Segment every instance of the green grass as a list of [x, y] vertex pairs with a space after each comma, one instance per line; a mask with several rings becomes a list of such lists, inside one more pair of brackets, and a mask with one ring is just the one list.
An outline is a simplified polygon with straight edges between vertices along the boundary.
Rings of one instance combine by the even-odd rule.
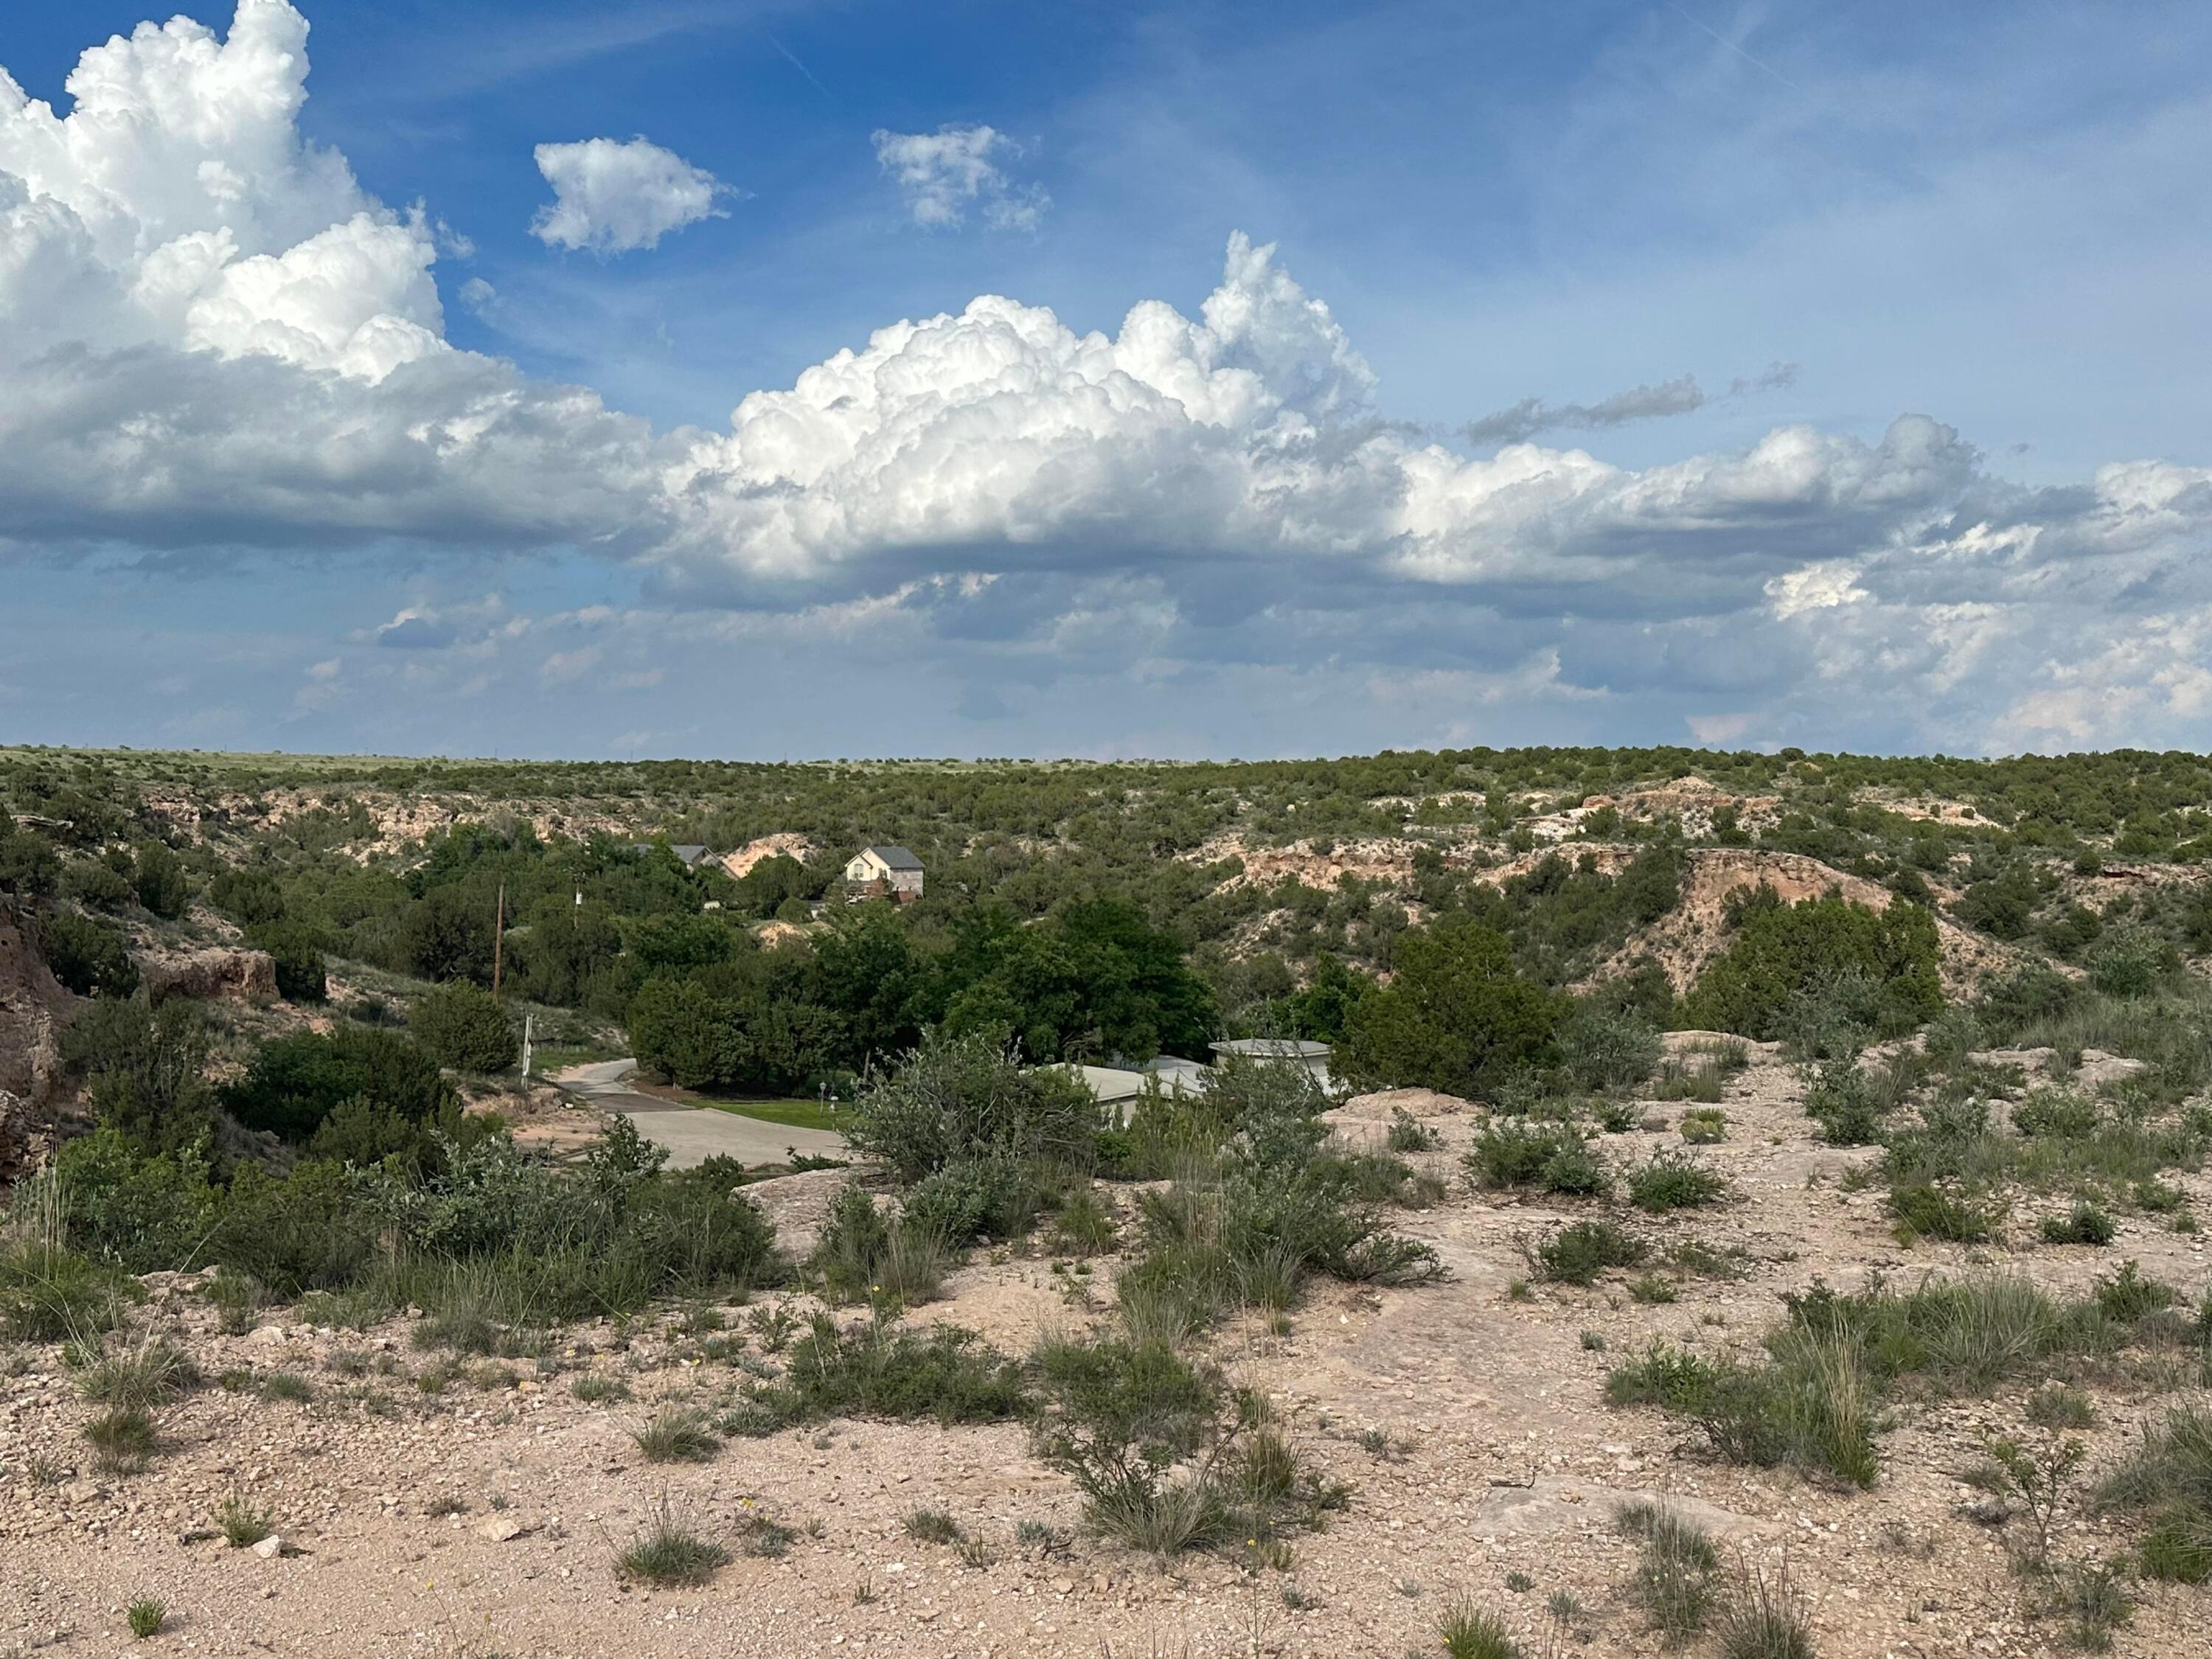
[[645, 1462], [655, 1463], [675, 1462], [705, 1462], [712, 1460], [720, 1450], [720, 1442], [709, 1429], [702, 1414], [687, 1408], [670, 1407], [657, 1413], [653, 1419], [631, 1431]]
[[89, 1419], [82, 1429], [85, 1439], [93, 1446], [98, 1463], [104, 1471], [118, 1474], [141, 1472], [149, 1465], [159, 1445], [155, 1421], [144, 1407], [115, 1406]]
[[226, 1500], [216, 1518], [228, 1547], [234, 1549], [250, 1547], [273, 1534], [275, 1517], [268, 1511], [257, 1507], [241, 1497], [235, 1495]]
[[817, 1102], [797, 1099], [766, 1100], [724, 1100], [686, 1093], [684, 1097], [696, 1103], [720, 1111], [784, 1127], [842, 1133], [853, 1119], [849, 1110], [841, 1115], [824, 1111]]
[[1668, 1646], [1681, 1646], [1703, 1628], [1713, 1609], [1718, 1557], [1709, 1535], [1678, 1511], [1665, 1504], [1635, 1503], [1622, 1506], [1616, 1517], [1623, 1531], [1644, 1541], [1634, 1583], [1635, 1593]]
[[1447, 1659], [1522, 1659], [1523, 1649], [1510, 1635], [1503, 1618], [1464, 1599], [1448, 1609], [1439, 1620], [1438, 1634]]
[[617, 1565], [625, 1577], [656, 1585], [696, 1587], [709, 1582], [716, 1571], [731, 1561], [731, 1553], [725, 1546], [692, 1532], [677, 1519], [664, 1496], [654, 1518], [630, 1545], [617, 1554]]
[[1721, 1605], [1715, 1626], [1720, 1659], [1815, 1659], [1804, 1601], [1790, 1582], [1785, 1559], [1771, 1578], [1759, 1567], [1747, 1561], [1739, 1562]]
[[166, 1620], [167, 1610], [164, 1603], [154, 1598], [141, 1598], [130, 1604], [126, 1613], [127, 1626], [135, 1639], [147, 1639], [159, 1633]]

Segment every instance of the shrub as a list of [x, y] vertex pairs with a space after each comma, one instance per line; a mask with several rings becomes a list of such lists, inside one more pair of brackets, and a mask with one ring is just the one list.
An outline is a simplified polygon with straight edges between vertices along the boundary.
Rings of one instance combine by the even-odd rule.
[[1680, 1124], [1680, 1133], [1685, 1141], [1692, 1145], [1715, 1145], [1726, 1139], [1727, 1115], [1717, 1109], [1698, 1109], [1686, 1113]]
[[730, 1431], [759, 1436], [793, 1424], [843, 1417], [934, 1420], [941, 1425], [1004, 1420], [1022, 1414], [1029, 1403], [1019, 1368], [968, 1331], [940, 1324], [924, 1333], [899, 1330], [877, 1321], [842, 1334], [827, 1314], [817, 1314], [805, 1334], [792, 1345], [786, 1375], [776, 1382], [754, 1389]]
[[93, 918], [69, 911], [56, 911], [45, 916], [39, 929], [43, 953], [58, 981], [80, 996], [128, 997], [139, 985], [139, 973], [119, 931]]
[[2040, 1232], [2045, 1243], [2057, 1244], [2110, 1245], [2117, 1235], [2117, 1224], [2112, 1218], [2093, 1201], [2084, 1199], [2077, 1200], [2065, 1216], [2046, 1216], [2041, 1223]]
[[119, 1474], [140, 1472], [149, 1464], [157, 1448], [156, 1425], [149, 1412], [142, 1406], [114, 1406], [88, 1419], [82, 1432], [94, 1449], [98, 1463], [106, 1471]]
[[204, 1078], [208, 1043], [199, 1008], [182, 999], [170, 999], [156, 1010], [140, 997], [124, 1000], [102, 996], [81, 1012], [63, 1035], [63, 1057], [86, 1074], [92, 1101], [101, 1122], [143, 1152], [176, 1152], [211, 1136], [213, 1095]]
[[1655, 1153], [1649, 1163], [1629, 1175], [1627, 1183], [1631, 1201], [1647, 1212], [1660, 1213], [1684, 1207], [1698, 1207], [1718, 1200], [1727, 1194], [1729, 1185], [1722, 1176], [1680, 1156], [1662, 1152]]
[[2181, 965], [2179, 953], [2171, 944], [2147, 929], [2136, 926], [2110, 929], [2086, 954], [2085, 962], [2092, 988], [2104, 995], [2120, 998], [2139, 998], [2148, 995], [2178, 972]]
[[157, 917], [173, 920], [183, 915], [190, 897], [190, 888], [183, 866], [174, 852], [161, 842], [150, 841], [141, 842], [136, 849], [131, 884], [140, 904]]
[[912, 1306], [935, 1297], [951, 1259], [944, 1237], [925, 1216], [902, 1216], [896, 1224], [885, 1220], [864, 1188], [848, 1183], [832, 1203], [809, 1266], [832, 1299], [841, 1302], [868, 1301], [884, 1308]]
[[2027, 1099], [2013, 1110], [2014, 1126], [2024, 1137], [2080, 1139], [2095, 1133], [2102, 1116], [2096, 1101], [2065, 1090], [2042, 1089], [2032, 1091]]
[[1897, 1218], [1900, 1236], [1906, 1239], [1929, 1238], [1960, 1243], [1987, 1243], [1994, 1235], [2000, 1212], [1944, 1189], [1926, 1180], [1915, 1180], [1893, 1186], [1888, 1197], [1889, 1208]]
[[902, 1224], [930, 1233], [951, 1247], [963, 1246], [979, 1239], [1011, 1239], [1023, 1235], [1046, 1200], [1045, 1187], [1033, 1167], [1003, 1158], [963, 1160], [944, 1166], [909, 1188], [902, 1198]]
[[1855, 1057], [1838, 1057], [1822, 1064], [1808, 1082], [1805, 1100], [1805, 1113], [1820, 1125], [1825, 1140], [1833, 1146], [1875, 1145], [1881, 1137], [1883, 1115], [1868, 1078]]
[[731, 1553], [725, 1546], [696, 1534], [678, 1520], [664, 1494], [654, 1518], [617, 1558], [617, 1569], [627, 1577], [660, 1586], [696, 1587], [710, 1582], [715, 1571], [731, 1561]]
[[1602, 1195], [1610, 1190], [1611, 1178], [1603, 1165], [1588, 1148], [1580, 1133], [1570, 1125], [1532, 1126], [1517, 1122], [1493, 1123], [1484, 1130], [1462, 1161], [1478, 1184], [1489, 1188], [1524, 1186], [1569, 1195]]
[[1663, 1050], [1658, 1031], [1642, 1020], [1594, 1005], [1581, 1005], [1560, 1028], [1559, 1044], [1565, 1069], [1583, 1087], [1595, 1090], [1643, 1084], [1659, 1066]]
[[416, 1000], [409, 1018], [410, 1032], [420, 1045], [441, 1065], [465, 1072], [486, 1073], [501, 1071], [515, 1063], [520, 1042], [501, 1004], [487, 991], [464, 980], [435, 986]]
[[1580, 1286], [1591, 1285], [1606, 1269], [1638, 1265], [1648, 1256], [1648, 1246], [1609, 1221], [1585, 1221], [1574, 1224], [1551, 1236], [1535, 1252], [1545, 1277]]
[[1747, 906], [1736, 939], [1704, 972], [1683, 1002], [1682, 1024], [1765, 1040], [1778, 1036], [1792, 1000], [1856, 974], [1871, 984], [1878, 1008], [1878, 1031], [1909, 1031], [1935, 1016], [1942, 1007], [1936, 923], [1927, 909], [1899, 901], [1878, 912], [1836, 896]]
[[1386, 1140], [1387, 1149], [1393, 1153], [1413, 1153], [1434, 1150], [1439, 1143], [1439, 1137], [1402, 1106], [1394, 1109]]
[[1623, 1531], [1641, 1539], [1643, 1545], [1633, 1590], [1670, 1646], [1682, 1644], [1703, 1628], [1711, 1611], [1718, 1558], [1711, 1539], [1704, 1531], [1669, 1505], [1638, 1502], [1623, 1506], [1616, 1517]]
[[684, 1407], [667, 1407], [631, 1431], [632, 1436], [647, 1463], [710, 1462], [720, 1449], [720, 1443], [708, 1427], [702, 1413]]
[[863, 1090], [846, 1134], [855, 1148], [884, 1159], [901, 1182], [910, 1185], [956, 1164], [978, 1162], [1021, 1165], [1047, 1159], [1087, 1170], [1096, 1160], [1098, 1115], [1096, 1101], [1077, 1079], [1055, 1068], [1024, 1068], [1014, 1055], [982, 1034], [957, 1038], [931, 1035], [885, 1078]]
[[112, 912], [119, 911], [131, 902], [135, 895], [128, 874], [103, 858], [75, 859], [63, 867], [60, 886], [64, 895], [88, 908]]
[[116, 1264], [134, 1273], [185, 1268], [196, 1264], [221, 1214], [223, 1192], [211, 1182], [205, 1152], [196, 1144], [150, 1158], [139, 1155], [117, 1128], [103, 1128], [65, 1143], [55, 1156], [52, 1180], [68, 1194], [68, 1233], [71, 1245], [100, 1261]]
[[327, 969], [317, 932], [308, 926], [289, 922], [276, 922], [249, 929], [248, 940], [270, 954], [278, 995], [290, 1002], [322, 1002], [328, 997]]
[[253, 1504], [241, 1496], [234, 1494], [224, 1501], [216, 1519], [228, 1548], [247, 1548], [270, 1536], [275, 1528], [274, 1517], [270, 1512]]
[[243, 1078], [222, 1091], [223, 1104], [248, 1128], [270, 1130], [294, 1142], [306, 1143], [339, 1106], [358, 1097], [412, 1124], [422, 1124], [458, 1110], [459, 1097], [441, 1074], [437, 1061], [416, 1043], [396, 1034], [348, 1024], [328, 1033], [300, 1032], [268, 1041], [257, 1051]]
[[1503, 1618], [1462, 1598], [1445, 1611], [1438, 1620], [1438, 1632], [1447, 1659], [1523, 1659], [1523, 1648], [1512, 1637]]
[[1763, 1568], [1740, 1558], [1720, 1604], [1715, 1627], [1721, 1659], [1815, 1659], [1805, 1601], [1791, 1583], [1785, 1559], [1771, 1578]]
[[[1223, 1387], [1216, 1374], [1194, 1365], [1164, 1344], [1109, 1339], [1087, 1342], [1051, 1338], [1041, 1345], [1034, 1359], [1048, 1407], [1035, 1431], [1038, 1453], [1045, 1462], [1071, 1477], [1085, 1495], [1086, 1516], [1097, 1529], [1131, 1546], [1164, 1554], [1227, 1534], [1228, 1504], [1211, 1474], [1229, 1438]], [[1200, 1460], [1196, 1470], [1182, 1480], [1170, 1480], [1166, 1471], [1193, 1458]]]
[[1705, 1398], [1719, 1375], [1713, 1364], [1686, 1349], [1669, 1346], [1655, 1338], [1644, 1354], [1637, 1360], [1615, 1368], [1607, 1376], [1607, 1400], [1614, 1406], [1656, 1405], [1686, 1413]]
[[2007, 975], [1984, 982], [1975, 1010], [1988, 1035], [1995, 1041], [2008, 1041], [2030, 1027], [2054, 1019], [2066, 1012], [2081, 994], [2075, 981], [2045, 963], [2027, 963]]

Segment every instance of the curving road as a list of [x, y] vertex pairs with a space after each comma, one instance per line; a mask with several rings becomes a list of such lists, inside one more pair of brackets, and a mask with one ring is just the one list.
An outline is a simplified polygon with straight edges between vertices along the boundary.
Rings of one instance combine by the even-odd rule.
[[554, 1075], [548, 1080], [606, 1111], [628, 1117], [643, 1137], [671, 1149], [671, 1168], [692, 1168], [714, 1154], [730, 1156], [749, 1165], [783, 1162], [792, 1150], [811, 1156], [842, 1157], [848, 1152], [844, 1138], [832, 1132], [784, 1126], [720, 1110], [695, 1107], [641, 1092], [629, 1085], [637, 1065], [633, 1058], [574, 1066]]

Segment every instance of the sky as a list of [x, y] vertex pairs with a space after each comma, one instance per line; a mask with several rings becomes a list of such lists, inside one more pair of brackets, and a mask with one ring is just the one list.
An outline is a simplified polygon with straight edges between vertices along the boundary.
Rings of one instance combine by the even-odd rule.
[[929, 756], [1277, 757], [1471, 744], [1667, 744], [1974, 754], [2212, 744], [2212, 11], [2200, 4], [1430, 3], [1044, 6], [992, 3], [217, 0], [149, 22], [138, 0], [19, 0], [0, 27], [0, 742], [571, 757]]

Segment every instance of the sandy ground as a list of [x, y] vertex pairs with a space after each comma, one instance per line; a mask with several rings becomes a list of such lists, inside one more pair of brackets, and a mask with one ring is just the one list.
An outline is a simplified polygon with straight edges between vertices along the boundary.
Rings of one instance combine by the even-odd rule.
[[[305, 1405], [209, 1387], [161, 1413], [167, 1451], [146, 1474], [112, 1480], [94, 1474], [77, 1434], [88, 1408], [51, 1347], [0, 1353], [0, 1651], [555, 1656], [889, 1654], [941, 1656], [1375, 1655], [1435, 1652], [1437, 1614], [1464, 1593], [1537, 1633], [1547, 1595], [1568, 1589], [1585, 1606], [1567, 1650], [1642, 1656], [1662, 1650], [1628, 1593], [1636, 1551], [1611, 1520], [1626, 1496], [1668, 1492], [1747, 1559], [1787, 1571], [1809, 1601], [1818, 1651], [1831, 1659], [2057, 1653], [2060, 1626], [2031, 1618], [2032, 1588], [2007, 1571], [2002, 1535], [1970, 1518], [1960, 1475], [1981, 1430], [2017, 1431], [2026, 1386], [1984, 1400], [1900, 1406], [1875, 1491], [1845, 1495], [1787, 1474], [1713, 1463], [1678, 1423], [1602, 1402], [1607, 1367], [1659, 1336], [1712, 1353], [1753, 1349], [1789, 1291], [1968, 1265], [1962, 1249], [1896, 1244], [1875, 1190], [1850, 1193], [1840, 1178], [1867, 1154], [1816, 1145], [1787, 1066], [1759, 1063], [1729, 1085], [1730, 1139], [1705, 1154], [1737, 1185], [1735, 1202], [1681, 1219], [1631, 1223], [1662, 1243], [1689, 1237], [1744, 1255], [1741, 1279], [1683, 1279], [1676, 1303], [1638, 1304], [1617, 1277], [1589, 1291], [1540, 1285], [1524, 1301], [1508, 1290], [1527, 1271], [1515, 1243], [1577, 1211], [1453, 1193], [1402, 1226], [1434, 1242], [1453, 1272], [1446, 1284], [1400, 1291], [1320, 1285], [1281, 1337], [1243, 1322], [1218, 1334], [1215, 1358], [1271, 1397], [1304, 1449], [1353, 1488], [1349, 1510], [1297, 1543], [1287, 1575], [1204, 1555], [1165, 1566], [1083, 1536], [1072, 1487], [1030, 1457], [1022, 1431], [844, 1424], [732, 1443], [708, 1466], [646, 1466], [629, 1434], [658, 1402], [726, 1400], [742, 1376], [675, 1329], [674, 1316], [572, 1330], [549, 1360], [480, 1364], [431, 1395], [412, 1381], [438, 1361], [410, 1347], [404, 1322], [366, 1334], [280, 1325], [225, 1338], [197, 1280], [156, 1280], [147, 1319], [185, 1335], [206, 1370], [295, 1371], [316, 1390]], [[959, 1322], [1013, 1350], [1087, 1315], [1046, 1258], [981, 1254], [911, 1320]], [[2131, 1217], [2112, 1249], [2028, 1246], [2037, 1216], [2021, 1206], [2007, 1261], [2051, 1284], [2080, 1286], [2127, 1257], [2195, 1294], [2207, 1280], [2205, 1245]], [[625, 1589], [611, 1559], [662, 1502], [740, 1552], [705, 1589]], [[2152, 1584], [2116, 1650], [2174, 1659], [2206, 1653], [2212, 1591]], [[275, 1513], [289, 1553], [264, 1560], [204, 1534], [234, 1492]], [[2087, 1436], [2102, 1465], [2165, 1401], [2093, 1385], [2103, 1424]], [[940, 1507], [989, 1542], [988, 1566], [905, 1535], [904, 1516]], [[2070, 1508], [2060, 1518], [2057, 1553], [2097, 1559], [2125, 1547], [2126, 1529]], [[1425, 1112], [1446, 1145], [1413, 1161], [1453, 1176], [1479, 1115]], [[121, 1609], [142, 1595], [168, 1603], [170, 1631], [133, 1650]], [[745, 1555], [739, 1535], [762, 1513], [802, 1531], [780, 1559]], [[1024, 1518], [1069, 1529], [1065, 1551], [1023, 1550], [1013, 1534]], [[571, 1393], [581, 1376], [621, 1378], [635, 1399], [587, 1405]], [[769, 1206], [822, 1202], [832, 1176], [800, 1176]], [[1641, 1131], [1601, 1143], [1623, 1163], [1674, 1138]], [[786, 1297], [726, 1310], [732, 1334]], [[2172, 1176], [2212, 1212], [2212, 1178]], [[1112, 1263], [1097, 1263], [1089, 1302], [1104, 1306]]]

